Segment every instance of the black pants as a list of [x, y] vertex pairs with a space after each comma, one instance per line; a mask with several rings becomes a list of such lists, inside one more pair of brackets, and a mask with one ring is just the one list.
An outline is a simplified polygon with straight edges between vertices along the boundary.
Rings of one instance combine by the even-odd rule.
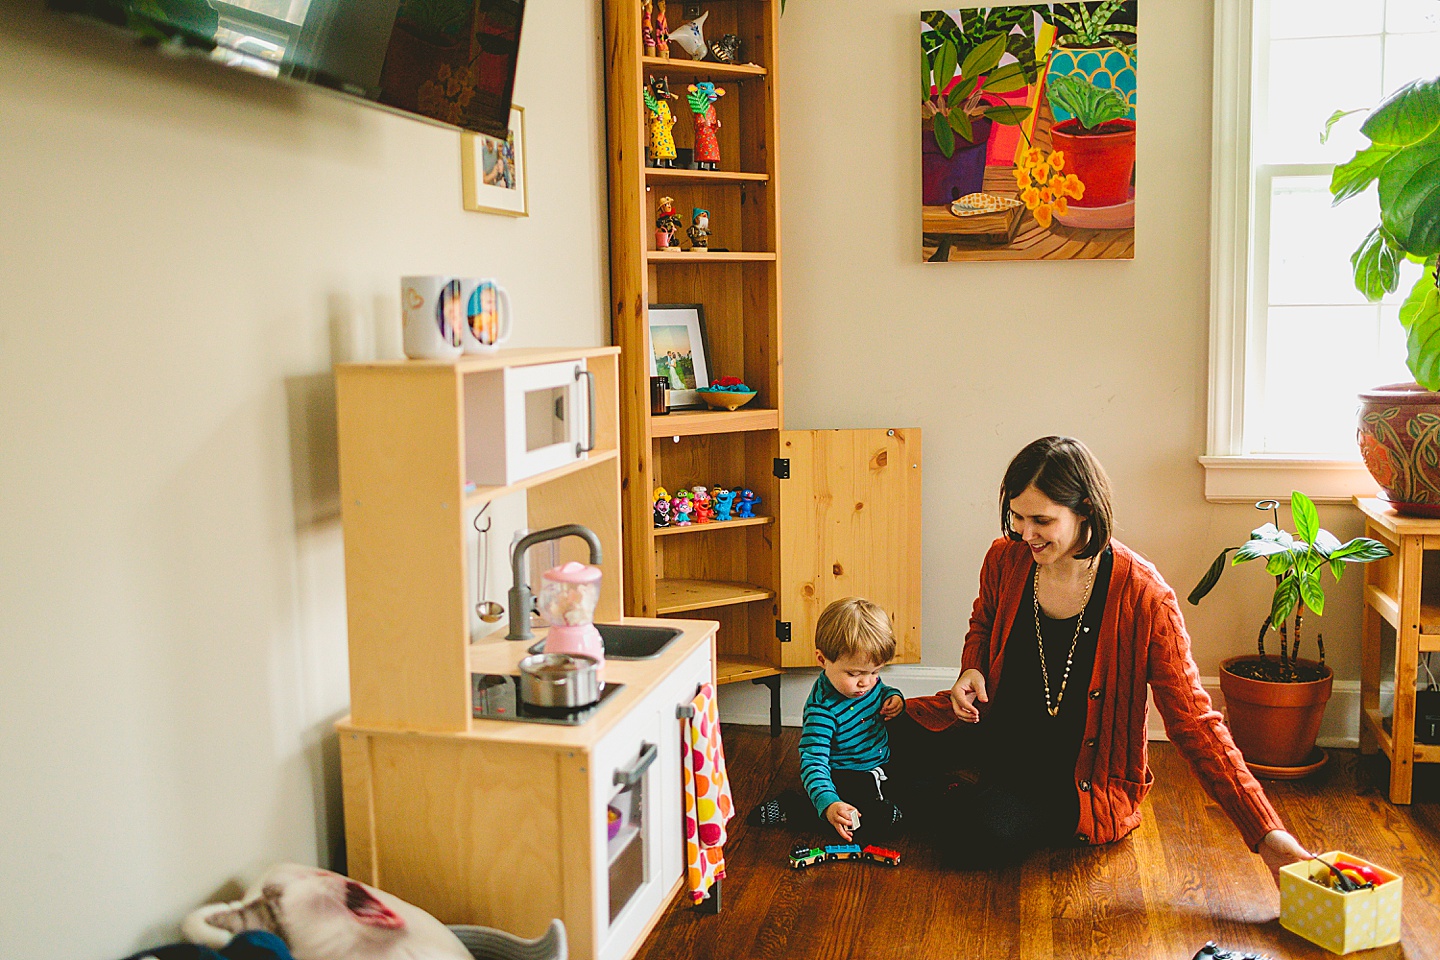
[[[832, 780], [842, 800], [860, 811], [860, 829], [854, 832], [852, 842], [862, 846], [884, 842], [893, 836], [898, 822], [897, 806], [888, 796], [889, 780], [879, 781], [871, 771], [831, 769]], [[834, 828], [825, 820], [824, 830], [834, 833]]]
[[[1069, 771], [1048, 780], [1019, 769], [1007, 769], [991, 756], [984, 739], [984, 726], [959, 723], [941, 732], [929, 731], [904, 714], [888, 723], [892, 758], [889, 767], [895, 771], [896, 799], [906, 811], [909, 824], [938, 847], [948, 862], [961, 867], [988, 867], [1018, 862], [1039, 848], [1072, 843], [1078, 820], [1078, 802]], [[954, 773], [959, 770], [978, 772], [978, 782], [960, 781]]]

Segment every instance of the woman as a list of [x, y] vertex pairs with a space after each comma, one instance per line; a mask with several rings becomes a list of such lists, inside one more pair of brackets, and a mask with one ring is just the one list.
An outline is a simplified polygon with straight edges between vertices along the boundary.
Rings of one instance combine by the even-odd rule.
[[1202, 687], [1174, 592], [1148, 562], [1113, 538], [1109, 481], [1097, 460], [1079, 440], [1047, 436], [1024, 447], [1007, 468], [1000, 490], [1001, 538], [993, 543], [985, 559], [962, 655], [962, 672], [948, 695], [911, 699], [904, 715], [891, 723], [892, 749], [911, 777], [938, 759], [981, 771], [978, 787], [946, 793], [938, 812], [963, 818], [940, 832], [955, 860], [976, 865], [1018, 859], [1036, 847], [1063, 843], [1102, 844], [1124, 837], [1141, 822], [1139, 805], [1151, 786], [1146, 739], [1147, 684], [1164, 721], [1168, 735], [1213, 797], [1276, 876], [1281, 865], [1311, 856], [1284, 828]]

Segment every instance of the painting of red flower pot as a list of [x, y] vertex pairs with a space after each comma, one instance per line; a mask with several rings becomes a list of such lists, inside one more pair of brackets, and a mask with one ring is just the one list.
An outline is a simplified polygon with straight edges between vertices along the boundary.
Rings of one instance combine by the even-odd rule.
[[[920, 24], [921, 70], [922, 258], [928, 262], [1036, 259], [1133, 259], [1137, 27], [1136, 0], [1086, 2], [923, 11]], [[1080, 72], [1073, 62], [1063, 71], [1052, 68], [1057, 57], [1075, 58], [1075, 50], [1096, 51], [1094, 69]], [[1123, 77], [1105, 68], [1111, 60], [1124, 65]]]

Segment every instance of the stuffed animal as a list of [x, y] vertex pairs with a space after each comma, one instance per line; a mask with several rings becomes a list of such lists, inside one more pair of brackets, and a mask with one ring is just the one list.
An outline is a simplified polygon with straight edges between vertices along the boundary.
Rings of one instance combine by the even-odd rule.
[[228, 945], [238, 933], [263, 929], [284, 938], [295, 960], [472, 960], [472, 956], [457, 936], [430, 914], [394, 896], [327, 870], [287, 863], [270, 868], [240, 901], [208, 905], [191, 913], [182, 923], [182, 933], [190, 942], [218, 950]]

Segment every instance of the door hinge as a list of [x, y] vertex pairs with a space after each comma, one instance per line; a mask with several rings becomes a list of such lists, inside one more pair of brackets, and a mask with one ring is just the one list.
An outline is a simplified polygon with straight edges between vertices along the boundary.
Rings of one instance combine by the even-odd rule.
[[791, 642], [792, 638], [792, 625], [790, 621], [783, 621], [775, 620], [775, 627], [776, 636], [780, 642], [784, 643]]
[[773, 465], [773, 472], [775, 477], [779, 479], [790, 479], [790, 458], [774, 458]]

